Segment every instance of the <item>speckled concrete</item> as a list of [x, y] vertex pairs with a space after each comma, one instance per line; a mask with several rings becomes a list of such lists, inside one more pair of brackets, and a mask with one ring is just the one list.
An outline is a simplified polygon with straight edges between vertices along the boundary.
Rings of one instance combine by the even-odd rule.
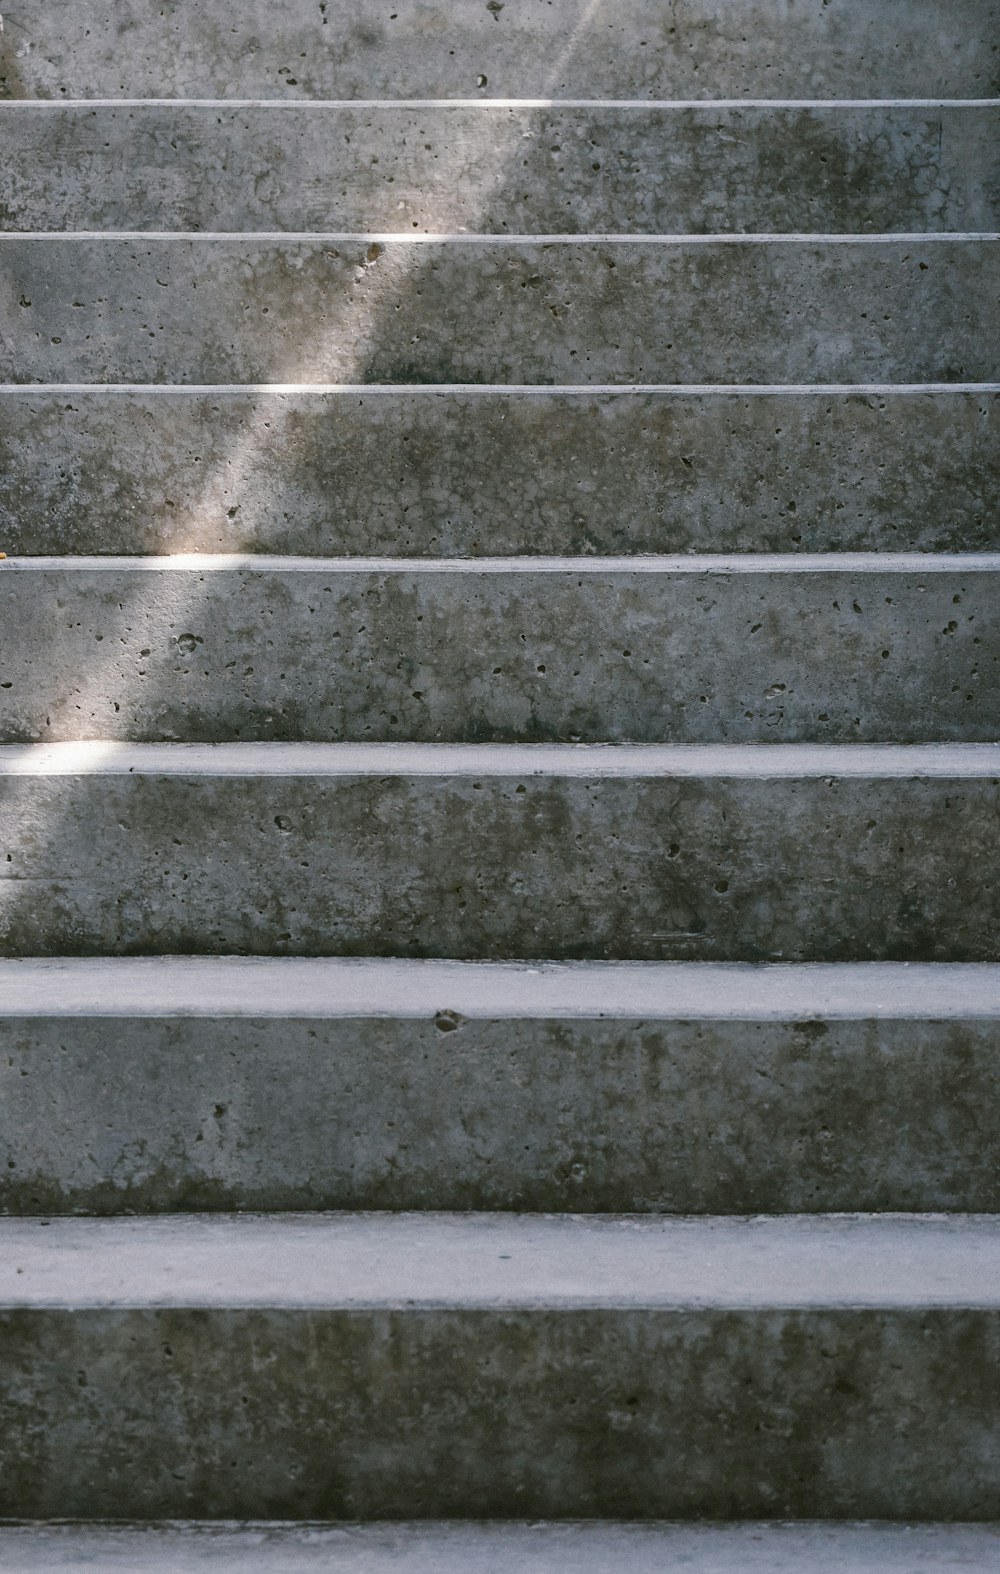
[[0, 103], [0, 230], [101, 229], [578, 232], [846, 231], [988, 230], [1000, 224], [1000, 107], [649, 108], [640, 102], [630, 107], [427, 107], [281, 105], [237, 108], [131, 105], [123, 108]]
[[1000, 1264], [993, 1220], [906, 1217], [707, 1221], [469, 1216], [280, 1216], [221, 1219], [3, 1221], [4, 1430], [0, 1442], [0, 1504], [7, 1515], [121, 1517], [669, 1517], [984, 1517], [995, 1510], [1000, 1429]]
[[966, 551], [1000, 549], [1000, 398], [997, 390], [740, 391], [360, 390], [294, 392], [70, 389], [45, 392], [24, 388], [0, 392], [0, 548], [9, 553], [253, 552], [462, 556], [484, 554], [875, 550]]
[[[272, 962], [259, 992], [269, 991], [268, 1015], [254, 1015], [252, 997], [237, 1016], [214, 1004], [217, 979], [203, 974], [201, 1012], [124, 1004], [112, 976], [104, 1015], [56, 1015], [58, 981], [48, 978], [53, 1015], [19, 1016], [1, 963], [0, 1032], [0, 1211], [12, 1214], [103, 1213], [246, 1209], [494, 1209], [708, 1213], [1000, 1209], [995, 1133], [1000, 1122], [1000, 1018], [976, 1016], [971, 983], [966, 1019], [935, 1020], [933, 1001], [912, 1008], [910, 1021], [858, 1013], [856, 1020], [827, 1019], [817, 998], [783, 1020], [712, 1019], [713, 968], [704, 981], [700, 1018], [616, 1009], [610, 1019], [554, 1009], [465, 1016], [445, 978], [423, 1015], [376, 1015], [382, 1004], [370, 965], [368, 1003], [345, 1015], [311, 1015], [297, 1004], [298, 981]], [[172, 975], [205, 963], [165, 959], [158, 987], [169, 992]], [[577, 965], [563, 987], [587, 988], [586, 966]], [[254, 994], [253, 963], [238, 963], [248, 995]]]
[[424, 563], [321, 560], [215, 560], [184, 570], [163, 568], [160, 559], [6, 561], [0, 566], [0, 741], [10, 744], [100, 738], [142, 741], [337, 740], [479, 742], [919, 742], [995, 740], [1000, 672], [1000, 556], [946, 560], [840, 558], [646, 560], [556, 560]]
[[[995, 889], [1000, 786], [994, 750], [874, 751], [743, 746], [726, 751], [502, 750], [411, 750], [385, 745], [359, 751], [269, 745], [185, 752], [104, 749], [108, 765], [94, 764], [85, 746], [66, 745], [60, 763], [11, 747], [0, 755], [0, 947], [5, 955], [165, 952], [726, 960], [866, 960], [989, 961], [1000, 959], [1000, 918]], [[276, 751], [264, 775], [254, 761], [268, 748]]]
[[937, 1574], [954, 1566], [972, 1574], [994, 1574], [1000, 1549], [1000, 1527], [994, 1524], [790, 1523], [752, 1521], [732, 1524], [552, 1523], [435, 1523], [326, 1525], [195, 1523], [137, 1526], [43, 1524], [0, 1527], [0, 1557], [7, 1574], [53, 1574], [84, 1569], [93, 1574], [185, 1574], [205, 1568], [224, 1574], [447, 1574], [595, 1574], [661, 1574], [681, 1567], [695, 1574]]
[[0, 378], [12, 381], [345, 382], [616, 382], [975, 381], [996, 377], [1000, 300], [1000, 238], [976, 240], [936, 236], [887, 240], [760, 239], [642, 240], [398, 240], [339, 235], [297, 240], [239, 236], [107, 238], [0, 236]]
[[279, 10], [262, 0], [245, 0], [236, 11], [221, 0], [205, 0], [195, 9], [177, 0], [151, 6], [143, 0], [120, 0], [54, 16], [46, 0], [10, 0], [0, 44], [0, 94], [7, 96], [328, 96], [726, 96], [989, 96], [1000, 89], [995, 48], [999, 18], [994, 0], [846, 0], [755, 0], [734, 10], [706, 0], [617, 0], [613, 6], [586, 0], [510, 0], [494, 10], [480, 0], [353, 0], [347, 17], [337, 0], [284, 0]]

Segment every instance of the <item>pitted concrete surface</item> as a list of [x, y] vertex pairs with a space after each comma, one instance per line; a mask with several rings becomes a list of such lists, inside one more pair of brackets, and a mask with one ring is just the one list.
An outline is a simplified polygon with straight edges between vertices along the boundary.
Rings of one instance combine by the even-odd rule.
[[756, 0], [733, 11], [710, 0], [674, 0], [667, 10], [656, 0], [620, 0], [612, 7], [589, 0], [507, 0], [498, 12], [476, 0], [419, 0], [402, 8], [392, 0], [354, 0], [347, 18], [336, 4], [285, 0], [279, 10], [261, 0], [246, 0], [236, 12], [222, 0], [207, 0], [195, 10], [177, 0], [151, 6], [143, 0], [119, 0], [55, 18], [45, 0], [11, 0], [0, 45], [0, 94], [8, 97], [139, 96], [280, 96], [288, 98], [390, 96], [661, 96], [987, 96], [1000, 92], [995, 42], [999, 29], [995, 0], [925, 0], [916, 8], [904, 0], [841, 0], [829, 6], [818, 0]]
[[997, 961], [1000, 941], [994, 886], [998, 804], [997, 748], [985, 745], [878, 748], [749, 746], [709, 749], [267, 745], [131, 747], [83, 744], [3, 750], [1, 755], [0, 947], [5, 955], [172, 952], [578, 959], [797, 961]]
[[971, 1574], [993, 1574], [1000, 1554], [1000, 1530], [996, 1525], [858, 1524], [749, 1522], [731, 1525], [629, 1524], [416, 1524], [387, 1525], [187, 1524], [136, 1526], [43, 1525], [0, 1527], [0, 1557], [7, 1574], [61, 1574], [65, 1570], [87, 1570], [91, 1574], [186, 1574], [202, 1567], [228, 1574], [408, 1574], [550, 1574], [662, 1574], [682, 1568], [694, 1574], [918, 1574], [940, 1574], [952, 1568]]
[[1000, 1415], [1000, 1253], [994, 1219], [914, 1218], [691, 1220], [330, 1215], [146, 1220], [6, 1220], [0, 1227], [6, 1308], [1, 1315], [7, 1388], [0, 1507], [27, 1516], [228, 1517], [481, 1517], [760, 1517], [765, 1499], [779, 1516], [885, 1517], [983, 1517], [995, 1501], [995, 1454]]
[[307, 237], [139, 235], [0, 237], [0, 378], [15, 382], [240, 382], [511, 383], [891, 381], [967, 382], [995, 378], [1000, 292], [1000, 236], [794, 237], [404, 239], [346, 234]]
[[[414, 1208], [720, 1213], [898, 1209], [1000, 1211], [994, 1135], [1000, 1120], [1000, 1013], [995, 969], [960, 968], [944, 990], [933, 976], [951, 968], [893, 968], [889, 1003], [860, 967], [762, 970], [638, 965], [492, 969], [466, 964], [148, 959], [116, 962], [84, 962], [102, 982], [97, 1014], [70, 1015], [80, 969], [60, 964], [0, 964], [0, 1149], [0, 1211], [11, 1214], [253, 1209]], [[838, 974], [841, 1006], [851, 1017], [825, 1017], [824, 972]], [[34, 981], [35, 1015], [21, 1015], [25, 970]], [[873, 992], [889, 1015], [870, 1008]]]
[[147, 741], [327, 740], [669, 742], [991, 741], [996, 735], [996, 694], [1000, 681], [1000, 556], [945, 561], [846, 559], [648, 561], [638, 570], [629, 560], [429, 563], [248, 560], [174, 571], [160, 561], [66, 559], [0, 563], [0, 742], [29, 743], [95, 738]]
[[972, 550], [1000, 549], [1000, 389], [911, 391], [885, 386], [866, 390], [667, 391], [356, 389], [286, 393], [226, 389], [0, 389], [0, 549], [13, 554], [223, 552], [436, 555], [721, 551]]
[[1000, 225], [1000, 104], [976, 106], [652, 107], [639, 100], [630, 106], [580, 107], [325, 105], [216, 106], [0, 104], [0, 230], [297, 230], [533, 232], [987, 231]]

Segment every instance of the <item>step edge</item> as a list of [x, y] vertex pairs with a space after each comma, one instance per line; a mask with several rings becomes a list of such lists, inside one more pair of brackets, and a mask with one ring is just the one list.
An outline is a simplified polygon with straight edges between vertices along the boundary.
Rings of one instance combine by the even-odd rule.
[[712, 246], [803, 245], [856, 246], [993, 243], [1000, 241], [1000, 230], [967, 231], [875, 232], [763, 232], [674, 233], [572, 232], [510, 234], [481, 232], [424, 232], [253, 230], [102, 230], [0, 231], [0, 247], [14, 243], [188, 244], [192, 243], [262, 245], [328, 244], [401, 246], [470, 245], [503, 247], [534, 246]]
[[78, 742], [0, 745], [0, 777], [171, 775], [240, 778], [263, 776], [502, 778], [549, 775], [564, 778], [725, 778], [763, 780], [806, 778], [926, 778], [963, 780], [1000, 777], [1000, 743], [836, 744], [616, 744], [260, 743], [125, 743], [91, 740]]
[[13, 1020], [113, 1019], [118, 1020], [432, 1020], [443, 1014], [452, 1021], [688, 1021], [775, 1023], [870, 1021], [965, 1022], [1000, 1019], [1000, 963], [910, 963], [771, 964], [646, 962], [551, 963], [351, 958], [156, 957], [0, 958], [0, 1024]]
[[307, 113], [335, 110], [385, 110], [407, 112], [434, 110], [596, 110], [716, 113], [721, 110], [813, 110], [824, 111], [901, 109], [928, 110], [945, 109], [1000, 110], [1000, 97], [890, 97], [684, 98], [470, 98], [275, 98], [264, 96], [238, 98], [150, 97], [77, 97], [0, 99], [0, 113], [11, 111], [17, 113], [160, 108], [177, 109], [238, 110], [261, 109]]
[[414, 1312], [444, 1309], [570, 1313], [590, 1309], [707, 1312], [921, 1310], [1000, 1312], [1000, 1215], [917, 1213], [705, 1216], [412, 1212], [157, 1215], [153, 1217], [9, 1217], [0, 1219], [0, 1310], [39, 1312], [188, 1308]]
[[225, 573], [348, 575], [532, 576], [628, 576], [877, 574], [881, 575], [992, 574], [1000, 573], [1000, 552], [885, 552], [833, 551], [822, 553], [710, 553], [564, 556], [527, 555], [459, 557], [331, 556], [261, 553], [178, 553], [122, 555], [31, 555], [15, 553], [0, 560], [0, 573], [72, 574]]
[[549, 398], [554, 397], [749, 397], [924, 396], [980, 396], [1000, 394], [1000, 382], [830, 383], [543, 384], [495, 383], [240, 383], [108, 382], [104, 383], [0, 382], [0, 397], [151, 395], [157, 397], [179, 397], [265, 395], [269, 396], [304, 395], [312, 397], [385, 395], [405, 397], [420, 395], [444, 398], [460, 395]]

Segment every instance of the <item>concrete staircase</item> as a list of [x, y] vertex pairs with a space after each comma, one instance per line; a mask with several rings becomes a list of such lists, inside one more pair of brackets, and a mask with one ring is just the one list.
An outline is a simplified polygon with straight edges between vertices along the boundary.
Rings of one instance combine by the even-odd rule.
[[0, 796], [0, 1567], [480, 1574], [692, 1568], [706, 1574], [996, 1569], [1000, 1555], [1000, 983], [1000, 7], [991, 0], [490, 0], [321, 0], [83, 3], [12, 0], [0, 27]]

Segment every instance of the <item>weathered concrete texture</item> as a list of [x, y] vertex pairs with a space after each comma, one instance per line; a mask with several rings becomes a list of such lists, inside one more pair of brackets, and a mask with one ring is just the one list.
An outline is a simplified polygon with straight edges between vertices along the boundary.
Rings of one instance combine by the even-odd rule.
[[6, 1222], [4, 1226], [2, 1510], [19, 1516], [230, 1517], [785, 1516], [978, 1518], [994, 1512], [1000, 1480], [1000, 1280], [995, 1222], [890, 1217], [851, 1220], [683, 1221], [333, 1215], [321, 1219]]
[[588, 1574], [660, 1574], [681, 1567], [695, 1574], [928, 1574], [959, 1567], [969, 1574], [994, 1574], [1000, 1552], [1000, 1528], [996, 1524], [790, 1523], [753, 1521], [731, 1524], [600, 1523], [383, 1523], [328, 1526], [254, 1522], [241, 1524], [201, 1522], [123, 1526], [49, 1523], [0, 1527], [0, 1556], [7, 1574], [53, 1574], [84, 1569], [96, 1574], [128, 1569], [129, 1574], [185, 1574], [205, 1568], [228, 1574], [440, 1574]]
[[0, 1211], [10, 1214], [104, 1213], [247, 1209], [523, 1209], [543, 1211], [726, 1213], [913, 1210], [1000, 1211], [995, 1135], [1000, 1121], [1000, 1021], [745, 1021], [545, 1018], [467, 1019], [449, 1010], [444, 992], [437, 1012], [420, 1019], [223, 1016], [142, 1017], [0, 1017]]
[[1000, 557], [891, 564], [826, 557], [772, 561], [667, 560], [630, 568], [627, 560], [493, 561], [490, 565], [266, 560], [175, 570], [157, 560], [29, 560], [0, 563], [0, 742], [25, 743], [97, 738], [207, 742], [248, 740], [511, 742], [990, 742], [996, 738], [1000, 655]]
[[0, 392], [0, 547], [9, 554], [223, 552], [434, 555], [561, 553], [891, 550], [956, 551], [1000, 548], [1000, 398], [997, 391], [739, 391], [359, 390], [271, 393], [234, 390], [19, 390]]
[[973, 381], [995, 377], [1000, 308], [1000, 240], [923, 236], [918, 239], [555, 240], [507, 239], [382, 240], [355, 235], [278, 239], [233, 235], [209, 237], [0, 237], [0, 376], [11, 381], [346, 382], [600, 382]]
[[276, 105], [245, 107], [0, 105], [0, 230], [124, 229], [547, 232], [987, 231], [1000, 225], [1000, 110], [998, 106], [747, 108], [648, 107], [577, 107]]
[[285, 0], [278, 11], [263, 0], [248, 0], [236, 10], [218, 0], [198, 5], [125, 0], [55, 17], [45, 0], [11, 0], [0, 45], [0, 94], [7, 96], [265, 96], [306, 97], [527, 95], [532, 96], [987, 96], [1000, 90], [996, 42], [1000, 25], [994, 0], [782, 0], [758, 0], [731, 9], [706, 0], [618, 0], [612, 7], [581, 0], [509, 0], [495, 11], [480, 0], [418, 0], [403, 7], [390, 0], [354, 0], [350, 6], [313, 0]]
[[959, 746], [935, 751], [900, 750], [888, 764], [834, 748], [793, 750], [667, 751], [636, 751], [592, 750], [545, 764], [530, 750], [471, 750], [459, 771], [433, 749], [422, 766], [407, 749], [373, 745], [369, 764], [327, 763], [323, 746], [280, 746], [269, 775], [258, 774], [251, 745], [173, 755], [170, 776], [137, 746], [117, 760], [108, 744], [109, 775], [70, 745], [61, 764], [33, 763], [31, 752], [12, 748], [1, 762], [0, 947], [4, 955], [113, 954], [152, 952], [726, 960], [886, 960], [993, 961], [1000, 958], [1000, 915], [995, 892], [1000, 784], [988, 750], [982, 768]]

